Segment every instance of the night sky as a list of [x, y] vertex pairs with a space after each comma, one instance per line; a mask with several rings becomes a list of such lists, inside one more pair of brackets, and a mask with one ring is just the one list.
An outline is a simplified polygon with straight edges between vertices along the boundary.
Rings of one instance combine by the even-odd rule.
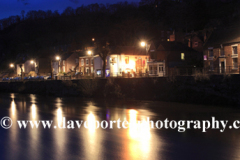
[[[26, 14], [29, 10], [45, 10], [43, 11], [49, 10], [53, 10], [51, 11], [58, 10], [60, 14], [63, 10], [69, 6], [73, 7], [74, 9], [82, 5], [82, 4], [86, 5], [94, 3], [101, 3], [105, 4], [107, 3], [111, 4], [116, 3], [122, 1], [120, 0], [74, 0], [0, 0], [0, 19], [7, 18], [10, 16], [15, 15], [20, 15], [22, 10], [24, 10]], [[127, 0], [129, 2], [139, 2], [139, 0]], [[125, 1], [127, 1], [126, 0], [122, 0]]]

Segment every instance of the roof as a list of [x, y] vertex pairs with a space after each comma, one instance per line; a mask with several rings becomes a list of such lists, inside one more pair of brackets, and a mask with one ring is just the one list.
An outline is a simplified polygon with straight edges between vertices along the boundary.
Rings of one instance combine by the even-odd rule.
[[134, 55], [146, 55], [146, 49], [147, 48], [143, 47], [138, 46], [140, 47], [132, 46], [117, 46], [115, 47], [111, 47], [110, 50], [111, 54], [119, 54]]
[[[174, 42], [161, 42], [157, 48], [159, 48], [159, 46], [162, 46], [165, 52], [166, 51], [182, 51], [180, 52], [184, 51], [195, 52], [198, 52], [193, 49], [187, 46], [180, 42], [172, 41]], [[156, 49], [159, 51], [161, 51], [161, 49]]]
[[210, 36], [208, 40], [205, 44], [205, 48], [208, 47], [218, 47], [222, 44], [226, 44], [239, 43], [240, 41], [240, 29], [239, 31], [240, 24], [236, 24], [226, 27], [219, 28], [213, 31], [212, 35]]

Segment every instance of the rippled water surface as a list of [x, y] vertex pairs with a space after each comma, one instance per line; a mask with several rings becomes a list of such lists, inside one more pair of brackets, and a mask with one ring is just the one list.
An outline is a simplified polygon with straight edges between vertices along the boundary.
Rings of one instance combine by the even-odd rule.
[[[216, 159], [235, 160], [240, 159], [240, 130], [227, 129], [222, 133], [218, 130], [207, 130], [206, 134], [198, 130], [187, 130], [181, 134], [175, 129], [149, 129], [149, 126], [144, 126], [140, 128], [133, 127], [129, 129], [118, 129], [115, 124], [112, 129], [101, 129], [91, 128], [91, 122], [105, 120], [108, 122], [120, 119], [133, 123], [140, 121], [146, 121], [148, 116], [152, 120], [164, 120], [167, 118], [170, 120], [198, 120], [211, 119], [212, 115], [217, 119], [230, 120], [240, 120], [240, 113], [238, 109], [234, 108], [211, 106], [206, 106], [186, 104], [162, 102], [131, 101], [95, 100], [72, 98], [64, 98], [46, 97], [34, 95], [8, 94], [0, 94], [0, 117], [9, 116], [13, 122], [11, 129], [7, 129], [0, 128], [0, 159], [25, 159], [29, 160], [42, 159], [87, 159], [91, 160], [96, 159], [130, 159], [128, 160], [141, 159], [157, 160], [164, 159], [187, 159], [191, 160], [202, 159]], [[89, 123], [89, 129], [82, 128], [69, 129], [61, 129], [57, 128], [45, 129], [42, 127], [31, 129], [30, 125], [25, 129], [19, 129], [16, 120], [53, 120], [53, 122], [59, 122], [62, 127], [64, 124], [63, 117], [66, 117], [66, 121], [73, 120], [87, 120]]]

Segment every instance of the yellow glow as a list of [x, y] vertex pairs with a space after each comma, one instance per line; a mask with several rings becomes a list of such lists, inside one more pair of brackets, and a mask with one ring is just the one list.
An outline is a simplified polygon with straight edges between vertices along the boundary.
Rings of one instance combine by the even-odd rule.
[[91, 55], [92, 51], [90, 51], [86, 52], [90, 55]]
[[96, 123], [95, 116], [91, 113], [87, 116], [88, 130], [91, 132], [95, 132], [96, 127]]
[[35, 61], [31, 60], [31, 64], [35, 63], [33, 62]]
[[138, 159], [140, 153], [143, 157], [144, 156], [148, 157], [148, 155], [150, 151], [151, 146], [150, 145], [150, 136], [151, 138], [150, 131], [150, 126], [148, 122], [145, 118], [142, 118], [141, 122], [139, 122], [137, 121], [138, 113], [136, 110], [131, 109], [130, 111], [129, 109], [129, 134], [128, 134], [130, 138], [129, 147], [129, 149], [131, 153], [132, 159]]
[[32, 104], [31, 110], [32, 114], [32, 118], [35, 119], [36, 119], [36, 105], [34, 104]]
[[62, 116], [63, 118], [62, 114], [62, 110], [63, 109], [59, 108], [57, 110], [57, 116], [58, 124], [61, 124], [62, 122]]
[[143, 47], [147, 44], [145, 42], [141, 42], [141, 46]]
[[13, 117], [15, 114], [16, 105], [14, 101], [15, 100], [12, 100], [11, 105], [11, 110]]
[[10, 67], [13, 68], [14, 66], [14, 64], [10, 64]]
[[92, 38], [92, 41], [95, 41], [95, 38]]
[[60, 57], [58, 56], [56, 56], [56, 60], [60, 60]]

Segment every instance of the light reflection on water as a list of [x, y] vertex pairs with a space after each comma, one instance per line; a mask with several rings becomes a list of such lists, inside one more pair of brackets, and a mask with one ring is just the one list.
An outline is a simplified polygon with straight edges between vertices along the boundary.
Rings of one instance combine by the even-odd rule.
[[[0, 109], [4, 114], [3, 116], [10, 116], [14, 123], [12, 128], [8, 130], [0, 129], [1, 143], [8, 147], [0, 148], [1, 154], [0, 159], [93, 159], [162, 159], [179, 159], [180, 156], [185, 157], [181, 159], [195, 159], [193, 155], [198, 154], [199, 160], [203, 158], [202, 154], [208, 155], [212, 159], [229, 159], [234, 160], [240, 158], [238, 152], [240, 145], [236, 144], [236, 139], [240, 138], [239, 134], [235, 134], [236, 132], [217, 134], [209, 132], [205, 134], [199, 134], [200, 131], [194, 132], [187, 131], [184, 133], [177, 133], [177, 131], [150, 129], [148, 118], [164, 117], [158, 112], [153, 113], [148, 107], [136, 106], [132, 109], [133, 106], [124, 105], [120, 106], [115, 104], [108, 104], [86, 100], [84, 101], [76, 99], [60, 98], [42, 98], [33, 94], [29, 95], [22, 95], [10, 94], [7, 101], [0, 97]], [[19, 129], [15, 122], [18, 120], [53, 120], [53, 126], [56, 125], [58, 128], [45, 129], [41, 128], [27, 129]], [[113, 128], [102, 129], [96, 128], [96, 121], [116, 121], [119, 119], [126, 120], [130, 123], [128, 129], [117, 129], [116, 123]], [[87, 125], [89, 129], [61, 129], [54, 122], [58, 122], [61, 127], [69, 125], [63, 121], [63, 117], [66, 117], [66, 120], [84, 120], [88, 121]], [[177, 117], [187, 117], [187, 113], [179, 114], [179, 113], [173, 115]], [[190, 156], [187, 150], [194, 150], [194, 154]], [[4, 108], [7, 108], [8, 115], [5, 115]], [[234, 111], [236, 118], [240, 117], [236, 111]], [[217, 152], [221, 150], [221, 154], [210, 154]], [[172, 116], [172, 111], [171, 109], [169, 115]], [[8, 105], [4, 107], [5, 101]], [[141, 121], [141, 125], [138, 125], [139, 121]], [[186, 152], [183, 148], [187, 148]]]

